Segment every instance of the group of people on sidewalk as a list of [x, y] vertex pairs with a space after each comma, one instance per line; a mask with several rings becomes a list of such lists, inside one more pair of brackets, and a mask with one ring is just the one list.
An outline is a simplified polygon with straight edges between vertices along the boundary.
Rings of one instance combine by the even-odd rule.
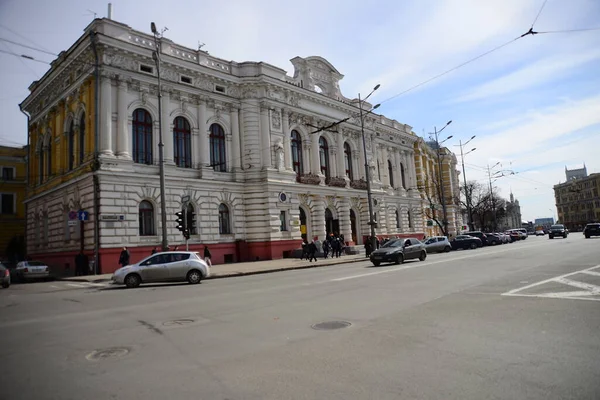
[[337, 257], [338, 259], [342, 254], [345, 247], [345, 242], [343, 234], [331, 233], [322, 244], [316, 236], [310, 243], [305, 239], [303, 240], [302, 247], [302, 253], [300, 258], [301, 260], [305, 258], [310, 261], [308, 262], [317, 261], [316, 253], [322, 252], [325, 259], [331, 254], [331, 258]]

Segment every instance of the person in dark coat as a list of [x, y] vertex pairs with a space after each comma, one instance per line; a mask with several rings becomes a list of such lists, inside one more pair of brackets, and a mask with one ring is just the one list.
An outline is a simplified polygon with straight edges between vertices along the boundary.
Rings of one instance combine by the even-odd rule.
[[304, 258], [308, 259], [308, 253], [309, 255], [308, 248], [308, 244], [306, 240], [307, 239], [303, 239], [302, 246], [302, 252], [300, 260], [303, 260]]
[[151, 254], [152, 255], [153, 255], [157, 253], [157, 248], [156, 246], [152, 249]]
[[119, 264], [123, 267], [129, 265], [130, 261], [130, 254], [127, 248], [128, 247], [124, 247], [120, 254], [119, 259]]
[[81, 252], [76, 256], [75, 261], [76, 269], [75, 274], [76, 272], [76, 276], [87, 275], [89, 271], [89, 260], [87, 256], [82, 252]]
[[205, 245], [204, 250], [204, 259], [205, 261], [209, 267], [212, 267], [211, 256], [210, 250], [209, 250], [207, 245]]
[[316, 262], [317, 260], [316, 256], [317, 248], [317, 247], [313, 240], [308, 246], [308, 250], [309, 262], [313, 262], [312, 261], [313, 258]]
[[369, 258], [373, 250], [372, 245], [371, 237], [368, 237], [365, 242], [364, 245], [366, 256], [368, 258]]
[[[326, 239], [323, 243], [323, 250], [324, 258], [326, 259], [329, 253], [331, 248], [330, 241], [331, 240]], [[333, 254], [332, 257], [333, 259]]]

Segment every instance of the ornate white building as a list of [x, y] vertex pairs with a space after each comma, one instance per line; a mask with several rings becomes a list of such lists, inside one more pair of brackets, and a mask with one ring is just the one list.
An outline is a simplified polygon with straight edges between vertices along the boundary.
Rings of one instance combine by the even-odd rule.
[[[183, 208], [183, 199], [189, 195], [189, 222], [197, 227], [191, 232], [190, 247], [197, 250], [208, 243], [215, 263], [280, 258], [299, 247], [302, 234], [323, 239], [330, 232], [340, 232], [350, 244], [360, 245], [369, 233], [367, 197], [358, 100], [342, 96], [338, 83], [344, 76], [322, 57], [293, 58], [294, 75], [289, 77], [283, 69], [261, 62], [231, 62], [214, 57], [203, 51], [186, 48], [164, 38], [160, 41], [162, 108], [158, 107], [157, 69], [152, 57], [155, 46], [154, 37], [109, 19], [96, 19], [70, 49], [62, 53], [42, 79], [30, 85], [31, 93], [20, 106], [29, 113], [30, 169], [33, 173], [27, 204], [29, 255], [59, 265], [71, 263], [80, 246], [97, 254], [103, 273], [115, 270], [120, 249], [127, 245], [135, 262], [161, 243], [158, 149], [160, 122], [163, 134], [166, 183], [166, 206], [169, 245], [183, 245], [182, 235], [176, 228], [175, 213]], [[370, 165], [378, 236], [422, 236], [423, 221], [414, 165], [414, 144], [418, 139], [409, 126], [373, 113], [364, 117], [368, 165]], [[87, 210], [90, 219], [82, 224], [73, 219], [72, 211]], [[314, 131], [345, 118], [349, 119], [330, 130]], [[96, 53], [99, 81], [95, 83]], [[366, 111], [373, 106], [364, 102]]]

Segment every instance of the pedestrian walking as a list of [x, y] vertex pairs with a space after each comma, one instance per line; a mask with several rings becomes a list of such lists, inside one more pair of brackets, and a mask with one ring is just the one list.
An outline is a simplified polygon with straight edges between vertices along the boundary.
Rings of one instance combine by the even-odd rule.
[[323, 243], [323, 250], [324, 258], [327, 259], [327, 257], [331, 249], [331, 245], [329, 240], [325, 240]]
[[364, 244], [365, 249], [366, 257], [369, 258], [373, 250], [371, 238], [369, 236]]
[[156, 246], [152, 249], [151, 254], [152, 255], [153, 255], [157, 253], [157, 248]]
[[123, 267], [129, 265], [130, 261], [130, 253], [127, 247], [123, 247], [123, 249], [120, 254], [119, 259], [119, 264]]
[[317, 247], [313, 240], [308, 246], [308, 250], [309, 262], [312, 262], [313, 257], [316, 263], [317, 260], [316, 256], [317, 248]]
[[204, 259], [205, 261], [209, 267], [212, 267], [211, 256], [210, 250], [209, 250], [207, 245], [205, 245], [204, 250]]
[[302, 243], [302, 251], [300, 260], [303, 260], [304, 258], [308, 259], [308, 244], [305, 238]]
[[178, 245], [176, 245], [173, 250], [174, 251], [178, 251]]

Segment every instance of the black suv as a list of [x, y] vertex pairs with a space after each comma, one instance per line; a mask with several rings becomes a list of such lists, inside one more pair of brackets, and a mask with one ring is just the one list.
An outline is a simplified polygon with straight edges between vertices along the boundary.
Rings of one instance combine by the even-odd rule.
[[567, 238], [568, 233], [564, 225], [560, 224], [555, 224], [557, 225], [552, 225], [549, 230], [549, 239], [553, 239], [556, 236], [562, 236], [563, 238]]
[[590, 223], [585, 226], [585, 227], [583, 232], [585, 237], [585, 238], [589, 238], [592, 236], [600, 236], [600, 223]]
[[487, 235], [484, 233], [480, 231], [475, 231], [471, 232], [464, 232], [463, 235], [466, 235], [479, 238], [482, 241], [481, 246], [487, 245], [489, 244]]

